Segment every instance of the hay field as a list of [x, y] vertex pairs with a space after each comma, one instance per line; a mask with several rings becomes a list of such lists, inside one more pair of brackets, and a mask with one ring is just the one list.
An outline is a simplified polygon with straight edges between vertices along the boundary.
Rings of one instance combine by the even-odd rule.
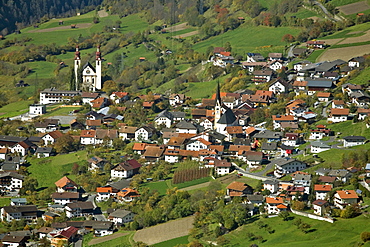
[[337, 59], [341, 59], [345, 61], [357, 56], [361, 56], [370, 52], [370, 45], [363, 45], [361, 46], [357, 46], [340, 48], [330, 49], [326, 51], [319, 57], [318, 61], [332, 61]]
[[370, 7], [367, 2], [368, 1], [360, 1], [362, 2], [358, 2], [341, 6], [337, 8], [343, 13], [343, 14], [348, 15], [354, 14], [365, 11], [366, 10], [370, 8]]
[[141, 241], [149, 245], [151, 245], [162, 242], [172, 239], [188, 235], [190, 230], [193, 226], [195, 216], [191, 216], [179, 219], [151, 227], [140, 230], [136, 232], [133, 239], [137, 242]]
[[364, 35], [356, 37], [350, 37], [345, 39], [338, 43], [339, 44], [347, 44], [358, 43], [363, 42], [370, 41], [370, 30], [369, 30], [367, 31], [366, 31]]

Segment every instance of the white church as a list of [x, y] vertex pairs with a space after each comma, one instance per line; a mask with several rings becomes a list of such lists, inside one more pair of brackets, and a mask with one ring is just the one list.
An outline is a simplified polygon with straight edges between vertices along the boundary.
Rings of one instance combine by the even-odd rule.
[[74, 61], [74, 69], [76, 81], [76, 86], [75, 90], [81, 90], [94, 91], [101, 90], [102, 88], [102, 81], [101, 77], [102, 69], [102, 61], [101, 57], [100, 46], [97, 47], [96, 57], [95, 68], [88, 62], [82, 67], [82, 83], [81, 87], [83, 88], [77, 88], [79, 87], [78, 82], [78, 76], [79, 70], [82, 65], [81, 64], [81, 59], [79, 49], [77, 45], [76, 49]]
[[226, 127], [232, 126], [236, 126], [238, 125], [238, 121], [232, 110], [229, 108], [224, 104], [222, 102], [220, 95], [220, 91], [219, 82], [217, 86], [216, 99], [214, 111], [215, 112], [214, 119], [214, 130], [222, 134], [227, 135]]

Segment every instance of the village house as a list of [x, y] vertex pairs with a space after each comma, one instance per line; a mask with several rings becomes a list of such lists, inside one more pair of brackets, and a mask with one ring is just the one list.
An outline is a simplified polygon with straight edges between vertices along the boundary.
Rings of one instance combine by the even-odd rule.
[[142, 165], [135, 160], [136, 159], [132, 159], [130, 160], [124, 161], [118, 164], [112, 168], [111, 173], [111, 178], [114, 179], [119, 179], [132, 177], [134, 175], [138, 173], [141, 166]]
[[346, 104], [345, 103], [343, 100], [333, 100], [331, 106], [332, 104], [332, 108], [340, 109], [344, 109]]
[[282, 127], [282, 123], [289, 123], [296, 122], [296, 120], [294, 116], [292, 115], [274, 115], [272, 116], [274, 129], [281, 129]]
[[34, 123], [35, 128], [37, 132], [44, 133], [50, 132], [58, 130], [60, 126], [59, 124], [59, 120], [57, 119], [44, 119], [44, 120], [37, 122]]
[[337, 208], [344, 209], [347, 205], [356, 204], [359, 197], [358, 197], [357, 193], [353, 190], [340, 190], [342, 191], [337, 191], [334, 195], [334, 206], [339, 207]]
[[79, 202], [71, 203], [67, 203], [65, 207], [66, 216], [69, 218], [78, 217], [88, 216], [93, 214], [94, 206], [92, 202], [91, 201], [87, 201], [85, 202]]
[[94, 156], [87, 160], [88, 164], [89, 162], [88, 169], [90, 171], [99, 171], [103, 170], [104, 167], [107, 162], [106, 160], [101, 158], [97, 156]]
[[271, 81], [272, 78], [274, 74], [274, 71], [270, 69], [266, 70], [256, 70], [252, 72], [253, 74], [253, 76], [252, 81], [256, 83], [257, 84], [261, 83], [265, 83]]
[[268, 190], [272, 193], [276, 193], [278, 191], [279, 187], [279, 181], [277, 180], [266, 180], [264, 181], [263, 182], [263, 188], [264, 190]]
[[89, 230], [92, 231], [95, 237], [101, 237], [113, 234], [114, 229], [113, 222], [109, 221], [105, 221], [89, 220], [85, 220], [83, 223], [83, 227], [85, 230]]
[[275, 95], [283, 93], [285, 93], [289, 92], [290, 89], [292, 89], [292, 85], [290, 84], [280, 77], [275, 80], [269, 85], [269, 91], [273, 91]]
[[325, 200], [318, 199], [312, 202], [314, 213], [314, 214], [318, 214], [316, 215], [322, 216], [326, 213], [326, 209], [329, 205], [329, 203]]
[[42, 136], [42, 139], [44, 143], [44, 146], [52, 145], [55, 144], [56, 140], [64, 135], [58, 130], [56, 130], [51, 132], [50, 132]]
[[332, 131], [331, 130], [326, 128], [326, 126], [322, 125], [317, 125], [316, 128], [318, 129], [311, 130], [310, 133], [309, 139], [312, 139], [321, 140], [322, 138], [330, 135]]
[[311, 141], [310, 147], [311, 145], [310, 152], [313, 153], [318, 153], [332, 149], [331, 148], [331, 146], [324, 143], [325, 142], [317, 141], [313, 141], [312, 143]]
[[27, 243], [29, 239], [29, 237], [23, 236], [16, 236], [9, 234], [7, 235], [5, 235], [1, 240], [1, 244], [2, 246], [11, 247], [20, 247], [27, 246]]
[[60, 192], [56, 192], [51, 195], [52, 201], [56, 204], [65, 205], [68, 203], [77, 202], [80, 198], [80, 194], [77, 192], [66, 192], [58, 193]]
[[54, 234], [49, 233], [52, 237], [50, 238], [51, 242], [51, 246], [54, 247], [61, 246], [72, 243], [75, 239], [78, 231], [78, 229], [72, 226], [70, 226], [66, 228], [59, 231]]
[[1, 213], [0, 217], [2, 221], [5, 221], [10, 222], [13, 220], [19, 220], [23, 219], [27, 221], [32, 221], [37, 219], [38, 215], [38, 211], [35, 205], [23, 205], [21, 206], [6, 206], [2, 208], [1, 209]]
[[19, 191], [22, 187], [23, 186], [24, 176], [19, 174], [15, 172], [0, 172], [0, 190], [1, 192], [10, 191], [15, 191], [13, 190]]
[[315, 184], [314, 187], [315, 196], [316, 200], [325, 200], [327, 198], [328, 194], [332, 189], [332, 185], [328, 184], [330, 185], [324, 184], [326, 185]]
[[182, 105], [185, 101], [185, 94], [171, 94], [169, 97], [169, 103], [171, 106]]
[[109, 97], [113, 103], [118, 104], [123, 103], [123, 102], [128, 100], [129, 98], [129, 93], [127, 92], [113, 92]]
[[268, 214], [278, 214], [283, 211], [285, 211], [289, 208], [284, 204], [283, 198], [279, 197], [266, 197], [265, 200], [266, 200], [266, 204], [265, 209]]
[[135, 133], [137, 129], [137, 127], [127, 126], [122, 126], [118, 131], [119, 138], [121, 138], [123, 140], [131, 140], [135, 139]]
[[106, 201], [112, 197], [113, 197], [117, 196], [115, 195], [120, 191], [115, 188], [111, 186], [106, 186], [102, 187], [97, 187], [96, 190], [97, 194], [95, 199], [99, 202]]
[[81, 92], [79, 91], [70, 91], [58, 90], [54, 88], [49, 88], [51, 89], [44, 89], [44, 90], [40, 92], [40, 104], [51, 104], [58, 103], [66, 101], [68, 101], [74, 97], [77, 96], [81, 95]]
[[83, 105], [84, 104], [90, 104], [91, 106], [91, 102], [99, 97], [99, 93], [86, 92], [82, 92], [81, 95]]
[[234, 181], [226, 187], [227, 191], [227, 193], [226, 191], [227, 196], [233, 197], [235, 196], [240, 197], [247, 196], [247, 194], [252, 194], [253, 192], [253, 188], [245, 183]]
[[311, 40], [313, 41], [307, 41], [306, 44], [307, 47], [310, 48], [322, 49], [325, 48], [325, 41]]
[[57, 188], [57, 192], [61, 193], [66, 192], [77, 192], [79, 186], [72, 180], [70, 179], [66, 176], [63, 177], [55, 183], [55, 184]]
[[36, 151], [35, 152], [35, 153], [38, 159], [39, 158], [49, 157], [52, 156], [54, 153], [53, 148], [51, 147], [37, 147]]
[[122, 190], [117, 193], [117, 200], [120, 202], [130, 202], [134, 200], [136, 199], [134, 198], [140, 197], [140, 195], [137, 190], [136, 190], [129, 188], [123, 188]]
[[343, 147], [351, 147], [359, 145], [361, 145], [365, 144], [366, 140], [367, 139], [363, 136], [352, 136], [354, 135], [350, 136], [343, 137]]
[[334, 123], [343, 122], [348, 120], [349, 113], [349, 109], [347, 108], [342, 109], [332, 108], [330, 111], [330, 115], [328, 119], [328, 121], [330, 121]]
[[133, 213], [130, 211], [123, 209], [117, 209], [108, 215], [108, 220], [113, 222], [115, 225], [120, 226], [126, 223], [131, 222], [134, 220], [134, 213]]
[[302, 162], [292, 158], [286, 157], [285, 158], [281, 158], [273, 160], [272, 163], [275, 165], [274, 174], [277, 178], [279, 178], [285, 175], [298, 171], [306, 169], [306, 163]]
[[359, 68], [361, 64], [362, 65], [363, 65], [365, 61], [365, 57], [363, 56], [359, 56], [357, 57], [351, 58], [348, 62], [348, 66], [350, 67], [354, 67]]
[[147, 125], [145, 126], [139, 127], [135, 132], [135, 141], [149, 141], [150, 139], [156, 132], [155, 128], [149, 125]]

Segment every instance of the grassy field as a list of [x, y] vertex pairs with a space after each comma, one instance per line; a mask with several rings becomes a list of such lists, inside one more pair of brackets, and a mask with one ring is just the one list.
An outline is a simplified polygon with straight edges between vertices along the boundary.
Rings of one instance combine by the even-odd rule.
[[357, 2], [364, 1], [362, 0], [331, 0], [330, 3], [337, 7], [340, 6], [341, 6]]
[[21, 101], [17, 102], [11, 103], [0, 108], [0, 118], [4, 118], [13, 117], [28, 112], [29, 108], [29, 105], [33, 103], [32, 101]]
[[370, 73], [370, 67], [367, 67], [361, 71], [358, 76], [357, 76], [349, 81], [350, 83], [354, 84], [358, 84], [362, 85], [363, 84], [367, 84], [369, 83]]
[[296, 36], [301, 30], [297, 28], [287, 27], [281, 27], [253, 26], [241, 25], [239, 28], [214, 37], [212, 37], [204, 41], [198, 43], [193, 46], [193, 49], [200, 52], [205, 52], [209, 46], [215, 46], [213, 47], [223, 46], [226, 42], [230, 42], [231, 46], [234, 47], [233, 53], [242, 54], [244, 55], [247, 52], [258, 52], [265, 56], [271, 52], [284, 52], [286, 43], [281, 40], [285, 34], [290, 34]]
[[[46, 187], [51, 187], [55, 186], [54, 183], [68, 173], [72, 172], [72, 167], [74, 163], [80, 163], [86, 161], [86, 151], [80, 151], [76, 152], [62, 155], [58, 155], [54, 157], [50, 158], [29, 158], [28, 161], [31, 165], [28, 168], [31, 177], [36, 178], [38, 182], [39, 188]], [[67, 176], [73, 180], [75, 177], [75, 175], [69, 174]]]
[[191, 181], [186, 182], [177, 184], [172, 184], [172, 180], [168, 180], [155, 182], [151, 182], [143, 184], [142, 186], [147, 187], [151, 190], [156, 190], [158, 191], [160, 195], [165, 195], [167, 190], [168, 189], [176, 187], [179, 189], [181, 189], [192, 186], [204, 183], [209, 181], [213, 179], [210, 177], [206, 177], [204, 178], [198, 179]]
[[[369, 217], [361, 216], [351, 219], [340, 219], [333, 224], [294, 215], [293, 215], [295, 219], [300, 219], [305, 223], [311, 224], [311, 232], [306, 234], [299, 230], [293, 225], [293, 221], [284, 221], [279, 217], [259, 220], [255, 222], [239, 228], [224, 237], [230, 241], [230, 246], [236, 247], [249, 246], [254, 243], [260, 246], [270, 246], [293, 247], [332, 246], [340, 247], [357, 246], [361, 242], [360, 237], [361, 232], [368, 230], [363, 226], [368, 225]], [[262, 221], [274, 230], [274, 233], [270, 234], [263, 228], [259, 228], [257, 224], [258, 221]], [[256, 240], [252, 241], [247, 237], [247, 233], [252, 233], [257, 236], [262, 236], [264, 240], [262, 243]], [[368, 243], [362, 246], [370, 246], [370, 243]]]
[[370, 129], [366, 128], [366, 124], [364, 122], [352, 123], [352, 121], [346, 121], [344, 122], [332, 124], [327, 125], [328, 128], [333, 130], [335, 132], [339, 132], [343, 133], [339, 136], [343, 137], [354, 134], [364, 136], [368, 139], [370, 138]]
[[60, 116], [61, 116], [65, 115], [63, 116], [69, 115], [69, 111], [70, 113], [71, 111], [81, 109], [81, 107], [79, 106], [77, 106], [73, 107], [61, 107], [52, 111], [48, 111], [47, 113], [43, 115], [43, 117]]
[[154, 247], [172, 247], [181, 244], [187, 244], [189, 243], [188, 238], [190, 236], [184, 236], [182, 237], [176, 238], [166, 241], [157, 244], [151, 245]]
[[2, 207], [10, 205], [11, 198], [7, 197], [6, 198], [4, 197], [0, 197], [0, 207]]
[[309, 61], [314, 63], [326, 50], [322, 49], [318, 50], [316, 50], [306, 59]]
[[315, 16], [317, 16], [317, 13], [309, 10], [308, 9], [300, 8], [298, 12], [294, 13], [290, 13], [286, 15], [289, 16], [296, 16], [298, 18], [303, 19]]
[[370, 29], [370, 23], [365, 23], [361, 24], [353, 26], [346, 28], [343, 30], [335, 33], [331, 35], [325, 36], [327, 37], [322, 38], [322, 40], [331, 39], [344, 38], [361, 36], [363, 33], [364, 32]]
[[[121, 232], [115, 233], [115, 234], [99, 238], [92, 239], [86, 246], [97, 247], [104, 247], [108, 246], [113, 247], [131, 247], [130, 240], [135, 232], [125, 232], [119, 231]], [[123, 236], [116, 237], [117, 234], [121, 235], [124, 235]], [[103, 240], [104, 240], [106, 239], [109, 241], [100, 242]], [[96, 243], [95, 245], [95, 242], [99, 242], [101, 243]], [[122, 234], [127, 234], [125, 235]]]

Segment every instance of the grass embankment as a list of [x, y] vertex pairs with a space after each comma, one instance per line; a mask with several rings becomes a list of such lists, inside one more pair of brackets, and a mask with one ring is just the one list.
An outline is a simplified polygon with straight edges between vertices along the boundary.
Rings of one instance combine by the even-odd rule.
[[188, 237], [190, 236], [184, 236], [182, 237], [176, 238], [166, 241], [156, 244], [153, 245], [153, 247], [172, 247], [181, 244], [188, 244], [189, 242]]
[[48, 187], [46, 188], [55, 186], [54, 183], [65, 175], [68, 175], [69, 178], [73, 180], [76, 176], [71, 174], [73, 163], [78, 163], [79, 164], [86, 161], [87, 157], [86, 156], [87, 154], [85, 150], [67, 154], [59, 155], [54, 157], [42, 158], [29, 158], [28, 161], [31, 165], [27, 168], [30, 173], [30, 177], [37, 179], [39, 188]]
[[[255, 222], [242, 227], [225, 236], [226, 238], [230, 240], [230, 246], [249, 246], [253, 243], [255, 243], [259, 246], [280, 246], [284, 247], [297, 246], [303, 247], [322, 246], [334, 246], [338, 247], [359, 246], [358, 243], [361, 243], [360, 236], [361, 232], [366, 231], [364, 226], [368, 225], [369, 217], [362, 215], [352, 219], [339, 219], [333, 224], [326, 222], [311, 219], [294, 215], [291, 215], [296, 219], [300, 219], [305, 223], [311, 224], [310, 232], [306, 234], [299, 230], [293, 225], [293, 221], [284, 221], [279, 217], [259, 220]], [[246, 233], [252, 233], [258, 236], [262, 236], [265, 241], [261, 243], [255, 240], [251, 242]], [[257, 224], [258, 221], [262, 221], [274, 230], [274, 233], [270, 234], [263, 228], [259, 228]], [[370, 246], [370, 243], [368, 243], [362, 246]]]
[[11, 103], [0, 108], [0, 118], [5, 118], [12, 117], [26, 113], [29, 109], [29, 105], [33, 103], [32, 101], [19, 101], [17, 102]]

